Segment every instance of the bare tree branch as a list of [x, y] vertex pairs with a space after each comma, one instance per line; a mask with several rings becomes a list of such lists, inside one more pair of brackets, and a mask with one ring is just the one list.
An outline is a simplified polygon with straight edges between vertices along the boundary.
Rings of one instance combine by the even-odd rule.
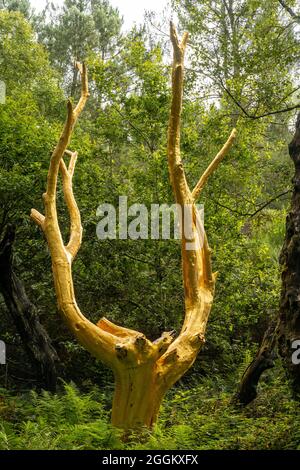
[[288, 6], [286, 2], [283, 0], [278, 0], [279, 2], [282, 6], [290, 15], [290, 16], [298, 22], [300, 21], [300, 15], [297, 15], [292, 8]]
[[247, 118], [254, 120], [260, 119], [269, 116], [288, 112], [296, 109], [300, 109], [300, 102], [295, 105], [286, 107], [287, 108], [282, 108], [278, 110], [271, 111], [257, 115], [253, 115], [248, 112], [234, 96], [228, 87], [226, 87], [222, 82], [221, 85], [224, 90], [243, 113]]
[[260, 212], [272, 203], [278, 199], [288, 194], [293, 190], [289, 189], [281, 193], [271, 198], [271, 199], [264, 203], [258, 205], [259, 207], [254, 212], [250, 212], [244, 213], [241, 212], [218, 201], [211, 197], [210, 198], [214, 204], [215, 204], [225, 209], [242, 217], [252, 218], [254, 217]]

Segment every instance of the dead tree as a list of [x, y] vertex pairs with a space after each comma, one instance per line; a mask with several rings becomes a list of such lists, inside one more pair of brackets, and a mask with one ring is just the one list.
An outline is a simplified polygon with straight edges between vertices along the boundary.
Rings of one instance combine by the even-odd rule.
[[[168, 136], [168, 161], [170, 176], [176, 201], [182, 208], [189, 204], [193, 210], [192, 239], [182, 238], [182, 257], [185, 300], [185, 319], [179, 336], [175, 339], [172, 332], [163, 333], [161, 337], [152, 343], [142, 333], [118, 326], [103, 318], [96, 325], [90, 322], [81, 312], [76, 302], [72, 277], [72, 264], [81, 244], [82, 232], [80, 213], [73, 194], [72, 181], [78, 153], [68, 151], [71, 135], [77, 120], [84, 107], [89, 95], [86, 65], [78, 66], [82, 80], [81, 98], [75, 108], [68, 101], [68, 113], [64, 128], [59, 141], [51, 157], [46, 192], [43, 197], [45, 209], [45, 216], [32, 209], [31, 217], [42, 229], [46, 237], [51, 255], [54, 281], [59, 310], [67, 324], [78, 340], [90, 353], [108, 365], [113, 370], [115, 378], [115, 390], [112, 413], [112, 424], [127, 430], [143, 426], [151, 427], [157, 418], [161, 402], [168, 389], [191, 367], [203, 343], [207, 323], [213, 300], [216, 277], [211, 268], [210, 250], [203, 226], [199, 223], [195, 202], [210, 176], [230, 149], [235, 137], [236, 131], [232, 132], [227, 142], [203, 174], [193, 191], [189, 189], [180, 155], [180, 120], [182, 105], [184, 70], [184, 55], [189, 34], [185, 33], [180, 43], [174, 27], [171, 23], [171, 39], [174, 51], [172, 82], [172, 100]], [[69, 242], [65, 246], [60, 231], [56, 206], [56, 191], [59, 172], [62, 178], [65, 201], [69, 211], [71, 224]], [[186, 250], [186, 244], [194, 241], [199, 244], [195, 250]], [[67, 168], [64, 159], [65, 154], [71, 158]]]
[[22, 342], [38, 379], [46, 390], [56, 391], [58, 357], [47, 332], [40, 322], [36, 306], [30, 302], [26, 293], [23, 283], [14, 270], [13, 259], [13, 245], [15, 237], [15, 230], [13, 226], [8, 225], [0, 244], [0, 291], [4, 298], [5, 303]]

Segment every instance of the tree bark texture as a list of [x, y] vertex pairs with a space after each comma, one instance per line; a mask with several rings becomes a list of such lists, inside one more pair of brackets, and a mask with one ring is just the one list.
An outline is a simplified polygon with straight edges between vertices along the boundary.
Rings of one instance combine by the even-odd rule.
[[15, 237], [15, 230], [13, 226], [7, 225], [4, 236], [0, 244], [0, 291], [4, 298], [5, 303], [22, 342], [39, 380], [44, 388], [51, 391], [56, 391], [57, 375], [56, 365], [58, 361], [58, 356], [45, 329], [40, 323], [37, 309], [35, 305], [31, 303], [27, 296], [23, 283], [15, 272], [13, 265], [13, 245]]
[[293, 186], [293, 191], [290, 210], [286, 219], [286, 229], [284, 242], [280, 257], [280, 263], [282, 270], [282, 283], [279, 316], [278, 341], [278, 349], [283, 361], [284, 367], [291, 382], [293, 392], [298, 396], [300, 392], [300, 364], [293, 364], [292, 357], [294, 350], [293, 345], [294, 341], [300, 339], [300, 112], [297, 117], [296, 130], [293, 139], [289, 145], [289, 154], [294, 164], [295, 172], [292, 182]]

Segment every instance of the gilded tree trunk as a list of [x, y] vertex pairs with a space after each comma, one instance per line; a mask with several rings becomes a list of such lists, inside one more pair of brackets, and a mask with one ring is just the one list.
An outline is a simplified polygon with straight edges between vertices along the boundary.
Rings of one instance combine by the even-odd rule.
[[129, 429], [136, 429], [145, 426], [151, 428], [156, 421], [161, 403], [163, 398], [163, 394], [159, 389], [157, 383], [157, 377], [155, 364], [151, 365], [147, 363], [140, 368], [126, 369], [115, 373], [115, 391], [112, 412], [112, 423], [114, 426]]
[[[59, 141], [51, 157], [47, 181], [47, 188], [44, 196], [45, 216], [32, 209], [31, 217], [44, 231], [51, 255], [55, 289], [59, 309], [66, 323], [81, 344], [93, 355], [107, 364], [114, 372], [116, 383], [112, 414], [112, 424], [126, 430], [135, 429], [142, 426], [151, 427], [157, 418], [161, 402], [168, 389], [192, 366], [203, 343], [207, 323], [213, 300], [216, 275], [212, 272], [209, 246], [202, 222], [197, 211], [196, 200], [210, 176], [231, 148], [236, 134], [234, 129], [228, 140], [201, 177], [195, 188], [191, 191], [188, 185], [180, 155], [180, 131], [184, 73], [184, 55], [188, 38], [187, 32], [180, 43], [173, 23], [170, 30], [174, 54], [172, 73], [172, 98], [168, 134], [168, 162], [170, 177], [176, 202], [184, 212], [189, 206], [191, 214], [187, 238], [185, 229], [187, 223], [184, 219], [182, 230], [182, 267], [185, 297], [185, 316], [181, 332], [175, 340], [174, 332], [166, 332], [158, 339], [152, 342], [139, 332], [118, 326], [103, 318], [95, 325], [82, 314], [76, 302], [72, 277], [72, 264], [81, 245], [82, 231], [80, 213], [73, 194], [72, 181], [78, 153], [67, 150], [75, 124], [84, 107], [89, 95], [86, 65], [77, 64], [82, 80], [81, 97], [76, 107], [69, 101], [67, 118]], [[60, 231], [56, 207], [56, 191], [59, 172], [62, 176], [64, 197], [70, 216], [70, 236], [68, 244], [64, 244]], [[64, 162], [65, 154], [71, 158], [68, 167]]]

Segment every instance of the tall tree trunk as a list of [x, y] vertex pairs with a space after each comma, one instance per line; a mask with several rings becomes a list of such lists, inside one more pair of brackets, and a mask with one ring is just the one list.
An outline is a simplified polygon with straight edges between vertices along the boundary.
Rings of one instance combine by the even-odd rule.
[[280, 304], [279, 326], [278, 333], [278, 349], [289, 378], [290, 378], [293, 391], [298, 396], [300, 392], [300, 364], [293, 364], [292, 357], [294, 351], [293, 346], [294, 341], [300, 338], [300, 112], [297, 118], [295, 135], [289, 146], [289, 154], [294, 163], [295, 171], [293, 179], [293, 191], [290, 210], [286, 220], [286, 228], [285, 239], [280, 257], [280, 263], [282, 270], [282, 284]]
[[147, 363], [142, 366], [135, 369], [126, 369], [115, 373], [115, 390], [112, 411], [112, 424], [117, 427], [123, 427], [126, 422], [126, 429], [136, 429], [144, 426], [151, 428], [156, 421], [162, 400], [164, 396], [164, 392], [159, 389], [155, 364], [152, 367]]
[[55, 391], [57, 380], [56, 362], [58, 361], [58, 356], [45, 329], [40, 323], [36, 307], [28, 300], [23, 283], [16, 274], [13, 267], [13, 244], [15, 237], [15, 230], [11, 225], [7, 225], [4, 236], [0, 244], [0, 291], [4, 297], [5, 303], [22, 341], [25, 349], [39, 379], [42, 383], [44, 388], [51, 391]]
[[265, 334], [258, 352], [255, 358], [250, 364], [246, 370], [239, 385], [239, 389], [233, 400], [246, 405], [257, 397], [257, 386], [263, 371], [273, 367], [274, 350], [277, 346], [287, 374], [291, 381], [292, 390], [297, 397], [300, 393], [300, 364], [293, 364], [292, 357], [294, 351], [293, 342], [300, 339], [300, 112], [297, 118], [295, 135], [289, 146], [289, 154], [294, 163], [295, 171], [292, 182], [293, 188], [290, 211], [286, 219], [286, 227], [285, 238], [279, 260], [282, 272], [281, 276], [282, 282], [278, 320], [271, 323]]

